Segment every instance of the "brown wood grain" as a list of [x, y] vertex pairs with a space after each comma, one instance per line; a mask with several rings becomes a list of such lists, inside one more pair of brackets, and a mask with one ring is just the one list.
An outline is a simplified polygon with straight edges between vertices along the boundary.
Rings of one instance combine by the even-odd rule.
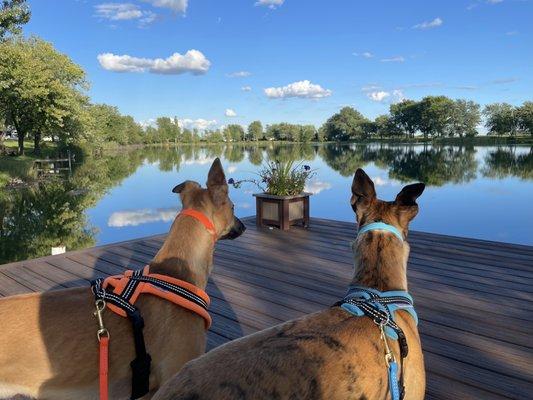
[[[411, 232], [409, 238], [412, 249], [408, 268], [409, 282], [420, 318], [420, 331], [427, 364], [427, 399], [528, 399], [533, 391], [533, 373], [531, 367], [533, 348], [533, 247], [418, 232]], [[237, 240], [217, 243], [214, 272], [206, 288], [212, 299], [211, 312], [214, 322], [208, 336], [208, 348], [212, 349], [228, 341], [329, 306], [343, 295], [352, 273], [352, 256], [350, 244], [356, 233], [356, 224], [312, 218], [308, 229], [294, 228], [287, 232], [256, 227], [254, 218], [246, 218], [247, 232]], [[149, 262], [164, 240], [164, 234], [150, 237], [4, 265], [0, 266], [0, 296], [89, 285], [89, 281], [98, 277], [119, 273], [127, 268], [139, 268]]]

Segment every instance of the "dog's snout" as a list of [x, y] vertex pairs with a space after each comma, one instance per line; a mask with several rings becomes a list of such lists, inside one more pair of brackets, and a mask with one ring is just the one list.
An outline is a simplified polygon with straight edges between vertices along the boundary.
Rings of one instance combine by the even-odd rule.
[[240, 219], [236, 217], [234, 217], [233, 225], [228, 233], [222, 237], [220, 238], [223, 239], [228, 239], [232, 240], [235, 239], [240, 236], [245, 232], [246, 228], [246, 227]]

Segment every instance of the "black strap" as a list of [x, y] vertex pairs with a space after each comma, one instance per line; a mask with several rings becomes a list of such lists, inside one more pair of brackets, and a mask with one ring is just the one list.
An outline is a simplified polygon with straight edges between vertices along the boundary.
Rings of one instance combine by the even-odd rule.
[[[91, 287], [96, 299], [102, 299], [120, 308], [125, 311], [132, 325], [136, 357], [130, 364], [132, 371], [132, 382], [131, 399], [134, 400], [142, 397], [149, 392], [149, 378], [151, 366], [151, 357], [147, 352], [143, 333], [144, 321], [138, 308], [133, 305], [128, 301], [140, 281], [131, 279], [128, 284], [120, 295], [108, 292], [102, 287], [103, 277], [91, 282]], [[135, 272], [133, 276], [139, 276], [139, 273]]]
[[151, 356], [147, 353], [145, 343], [143, 332], [144, 325], [144, 321], [138, 309], [134, 313], [128, 314], [128, 318], [130, 319], [132, 326], [134, 338], [136, 357], [130, 364], [132, 371], [132, 384], [131, 399], [137, 399], [143, 396], [149, 392], [149, 379], [151, 364]]

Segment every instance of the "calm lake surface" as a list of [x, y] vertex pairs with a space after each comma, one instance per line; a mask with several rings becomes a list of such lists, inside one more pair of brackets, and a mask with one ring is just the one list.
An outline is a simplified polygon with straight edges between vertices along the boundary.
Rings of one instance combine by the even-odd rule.
[[[187, 179], [205, 184], [207, 172], [214, 158], [220, 156], [227, 176], [235, 179], [252, 178], [265, 160], [298, 160], [316, 169], [316, 174], [306, 189], [314, 194], [311, 199], [311, 216], [354, 222], [354, 215], [349, 204], [351, 181], [356, 168], [362, 167], [374, 181], [379, 198], [392, 201], [405, 184], [420, 181], [427, 183], [426, 190], [419, 200], [420, 212], [410, 229], [429, 232], [533, 245], [533, 146], [471, 147], [375, 144], [324, 145], [287, 145], [243, 146], [239, 145], [185, 146], [174, 148], [148, 148], [126, 151], [100, 158], [89, 158], [78, 163], [69, 179], [41, 184], [38, 188], [13, 190], [3, 194], [4, 220], [0, 258], [3, 262], [49, 254], [51, 246], [62, 244], [71, 249], [116, 242], [166, 232], [180, 207], [179, 197], [170, 191], [175, 185]], [[258, 188], [244, 185], [241, 189], [230, 188], [230, 195], [235, 204], [237, 216], [255, 215], [255, 199], [252, 195]]]

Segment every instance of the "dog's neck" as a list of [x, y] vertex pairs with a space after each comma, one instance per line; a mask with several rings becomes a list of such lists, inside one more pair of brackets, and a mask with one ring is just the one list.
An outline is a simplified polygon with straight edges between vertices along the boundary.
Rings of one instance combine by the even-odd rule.
[[175, 220], [163, 245], [150, 264], [150, 272], [162, 274], [186, 281], [202, 289], [205, 289], [209, 275], [212, 269], [214, 245], [212, 236], [201, 223], [191, 218], [182, 218], [178, 217]]
[[355, 240], [353, 246], [355, 265], [355, 273], [351, 283], [353, 285], [363, 286], [373, 288], [380, 291], [399, 290], [403, 290], [407, 291], [407, 279], [406, 275], [407, 263], [409, 252], [409, 246], [406, 241], [402, 242], [392, 235], [380, 232], [368, 232]]

